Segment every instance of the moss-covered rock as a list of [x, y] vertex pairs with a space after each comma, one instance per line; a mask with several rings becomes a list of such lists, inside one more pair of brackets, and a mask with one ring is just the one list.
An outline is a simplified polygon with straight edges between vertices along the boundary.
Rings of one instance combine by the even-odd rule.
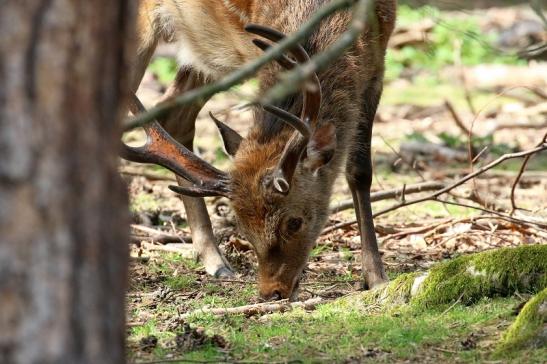
[[382, 305], [384, 307], [395, 308], [405, 304], [410, 304], [417, 308], [427, 308], [459, 301], [465, 304], [471, 304], [485, 297], [508, 296], [517, 292], [535, 293], [547, 287], [547, 245], [529, 245], [515, 248], [504, 248], [463, 256], [435, 265], [430, 271], [421, 273], [417, 272], [401, 275], [387, 285], [376, 289], [349, 296], [341, 300], [346, 304]]
[[459, 299], [463, 304], [470, 304], [483, 297], [506, 296], [518, 291], [536, 293], [547, 286], [547, 245], [531, 245], [514, 248], [505, 248], [459, 257], [455, 259], [435, 265], [429, 272], [427, 276], [415, 291], [410, 301], [411, 304], [426, 307], [450, 303]]
[[532, 346], [536, 347], [540, 347], [547, 344], [547, 288], [546, 288], [527, 302], [519, 314], [515, 321], [504, 334], [500, 343], [495, 352], [495, 356], [501, 356], [512, 351]]

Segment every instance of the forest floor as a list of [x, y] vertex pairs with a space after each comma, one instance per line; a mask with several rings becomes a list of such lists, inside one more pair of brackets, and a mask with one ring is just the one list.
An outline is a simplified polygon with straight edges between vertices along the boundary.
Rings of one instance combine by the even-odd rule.
[[[404, 309], [387, 312], [378, 308], [339, 311], [334, 304], [326, 304], [310, 311], [299, 309], [284, 313], [248, 316], [242, 314], [218, 316], [197, 312], [182, 320], [181, 315], [205, 308], [242, 306], [259, 302], [256, 286], [256, 258], [236, 229], [228, 201], [223, 198], [206, 199], [220, 247], [237, 273], [234, 279], [222, 281], [209, 276], [194, 258], [182, 200], [167, 188], [175, 182], [170, 172], [158, 167], [123, 162], [120, 168], [129, 186], [134, 227], [128, 298], [128, 354], [131, 362], [236, 362], [253, 363], [292, 362], [358, 363], [363, 362], [494, 362], [545, 363], [546, 348], [526, 349], [497, 362], [490, 356], [502, 333], [514, 319], [518, 309], [530, 296], [527, 291], [514, 296], [484, 299], [470, 306], [457, 303], [430, 310]], [[547, 87], [546, 62], [493, 60], [491, 64], [466, 64], [466, 58], [438, 66], [418, 63], [391, 76], [388, 66], [396, 63], [402, 52], [392, 51], [388, 64], [386, 88], [374, 129], [373, 144], [375, 172], [373, 190], [381, 191], [425, 181], [454, 181], [504, 154], [533, 148], [547, 131], [547, 112], [545, 95], [538, 91]], [[375, 220], [382, 257], [391, 280], [402, 273], [427, 270], [434, 263], [461, 255], [495, 248], [547, 243], [547, 152], [533, 157], [516, 190], [515, 197], [519, 208], [514, 216], [537, 224], [523, 224], [498, 217], [495, 212], [505, 213], [511, 210], [510, 193], [522, 160], [511, 160], [454, 190], [447, 200], [486, 209], [490, 212], [431, 201], [396, 210]], [[320, 297], [328, 300], [359, 292], [361, 271], [359, 234], [355, 225], [329, 230], [332, 225], [353, 220], [353, 209], [331, 214], [325, 233], [318, 240], [301, 283], [300, 300]], [[258, 88], [255, 80], [216, 96], [206, 105], [197, 122], [196, 151], [220, 168], [229, 168], [229, 159], [224, 155], [219, 137], [207, 115], [210, 110], [244, 134], [251, 122], [250, 111], [234, 111], [235, 107], [251, 99]], [[145, 104], [150, 105], [160, 96], [172, 72], [172, 61], [158, 57], [147, 74], [139, 93]], [[514, 22], [530, 15], [527, 9], [511, 8], [489, 13], [489, 18]], [[336, 184], [332, 200], [333, 207], [351, 196], [342, 176]], [[471, 168], [468, 160], [468, 137], [465, 128], [472, 128], [472, 146], [477, 154], [488, 146]], [[402, 27], [423, 18], [409, 10], [403, 9]], [[373, 209], [377, 211], [400, 202], [396, 200], [374, 202]], [[143, 138], [139, 131], [126, 136], [127, 142], [137, 142]], [[164, 232], [163, 240], [149, 229]], [[447, 103], [457, 111], [453, 116]], [[457, 35], [446, 42], [455, 43]]]

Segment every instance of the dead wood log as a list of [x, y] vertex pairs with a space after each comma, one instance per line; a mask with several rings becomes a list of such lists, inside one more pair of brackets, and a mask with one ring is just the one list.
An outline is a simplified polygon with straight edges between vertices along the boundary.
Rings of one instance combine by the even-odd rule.
[[142, 225], [131, 224], [131, 228], [146, 234], [132, 234], [131, 239], [133, 244], [137, 244], [144, 240], [148, 240], [162, 244], [181, 243], [186, 243], [190, 244], [192, 241], [191, 237], [186, 236], [182, 236], [175, 234], [171, 234], [158, 230]]
[[160, 245], [143, 242], [142, 245], [146, 250], [151, 251], [160, 251], [179, 254], [181, 256], [188, 259], [193, 259], [195, 256], [195, 254], [191, 244], [185, 244], [177, 243], [179, 244]]
[[312, 310], [318, 305], [329, 301], [330, 300], [319, 297], [300, 302], [289, 302], [286, 300], [275, 302], [269, 302], [243, 306], [227, 308], [204, 308], [181, 315], [180, 318], [184, 319], [199, 314], [210, 314], [218, 316], [234, 314], [243, 314], [248, 317], [256, 315], [267, 314], [275, 312], [283, 312], [298, 308], [302, 308], [306, 310]]

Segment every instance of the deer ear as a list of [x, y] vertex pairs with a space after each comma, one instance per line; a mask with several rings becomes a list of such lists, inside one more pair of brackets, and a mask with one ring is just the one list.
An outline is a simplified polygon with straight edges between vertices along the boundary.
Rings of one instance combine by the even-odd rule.
[[224, 148], [226, 152], [229, 156], [234, 157], [238, 150], [240, 145], [243, 138], [234, 130], [213, 116], [211, 112], [209, 114], [211, 118], [215, 123], [220, 133], [221, 137], [223, 141]]
[[329, 122], [322, 125], [315, 130], [308, 145], [304, 162], [304, 167], [309, 170], [315, 173], [333, 158], [336, 147], [336, 130], [335, 125]]

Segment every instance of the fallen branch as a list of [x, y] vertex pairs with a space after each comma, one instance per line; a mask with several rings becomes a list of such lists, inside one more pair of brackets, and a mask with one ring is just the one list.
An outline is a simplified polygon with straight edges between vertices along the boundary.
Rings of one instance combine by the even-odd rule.
[[[442, 189], [427, 196], [411, 200], [407, 200], [373, 214], [373, 218], [377, 217], [404, 207], [428, 201], [456, 204], [448, 201], [439, 201], [438, 198], [442, 195], [449, 192], [462, 185], [466, 182], [484, 173], [505, 161], [509, 159], [520, 158], [535, 154], [544, 150], [547, 150], [547, 143], [543, 142], [532, 149], [520, 152], [506, 154], [477, 170], [456, 181]], [[465, 205], [465, 207], [476, 209], [497, 215], [516, 223], [524, 223], [538, 226], [538, 223], [521, 220], [513, 218], [495, 211], [485, 209], [477, 206]], [[325, 229], [322, 233], [322, 235], [326, 234], [338, 229], [347, 227], [357, 223], [357, 220], [337, 224]]]
[[199, 314], [211, 314], [217, 316], [239, 314], [243, 314], [248, 317], [251, 316], [276, 312], [283, 312], [298, 308], [302, 308], [308, 310], [313, 310], [317, 305], [330, 301], [323, 298], [318, 297], [300, 302], [289, 302], [286, 300], [275, 302], [268, 302], [250, 305], [228, 308], [205, 308], [193, 311], [179, 316], [181, 319], [185, 319], [191, 316]]
[[187, 237], [183, 237], [175, 234], [171, 234], [148, 227], [147, 226], [132, 224], [131, 228], [138, 231], [145, 233], [150, 236], [145, 236], [137, 234], [132, 234], [131, 237], [132, 243], [139, 243], [144, 240], [151, 240], [151, 241], [163, 244], [178, 243], [190, 243], [192, 242], [191, 238]]
[[160, 245], [144, 242], [143, 245], [148, 251], [160, 251], [178, 254], [185, 258], [191, 259], [194, 258], [194, 251], [191, 244], [181, 244], [181, 243], [165, 245]]
[[[371, 193], [370, 198], [370, 202], [375, 202], [390, 199], [400, 198], [403, 194], [403, 191], [405, 196], [411, 194], [433, 191], [439, 190], [445, 187], [445, 183], [438, 182], [432, 181], [434, 182], [425, 182], [407, 186], [401, 188], [393, 189]], [[352, 199], [348, 199], [350, 200], [345, 200], [331, 206], [331, 213], [335, 213], [349, 209], [354, 208], [354, 204]]]
[[149, 180], [152, 181], [176, 181], [176, 180], [173, 176], [169, 176], [161, 175], [156, 173], [152, 173], [143, 171], [137, 171], [129, 170], [124, 168], [120, 170], [120, 174], [135, 177], [144, 177]]

